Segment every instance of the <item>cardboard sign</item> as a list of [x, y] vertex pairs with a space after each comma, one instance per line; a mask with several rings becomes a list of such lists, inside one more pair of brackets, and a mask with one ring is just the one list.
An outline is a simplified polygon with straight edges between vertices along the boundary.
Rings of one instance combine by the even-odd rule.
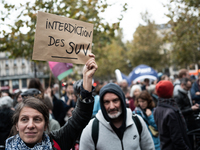
[[70, 63], [81, 64], [85, 64], [89, 57], [88, 55], [91, 53], [92, 48], [93, 28], [93, 24], [64, 17], [38, 11], [37, 20], [35, 36], [34, 46], [32, 58], [34, 60], [50, 61]]

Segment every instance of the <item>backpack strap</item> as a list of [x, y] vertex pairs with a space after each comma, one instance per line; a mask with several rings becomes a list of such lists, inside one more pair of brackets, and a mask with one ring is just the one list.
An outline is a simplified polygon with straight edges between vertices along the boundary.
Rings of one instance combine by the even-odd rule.
[[140, 121], [137, 115], [135, 113], [134, 115], [133, 113], [132, 118], [136, 125], [140, 138], [141, 141], [141, 138], [142, 126]]
[[[92, 125], [92, 137], [95, 147], [96, 150], [97, 140], [98, 142], [99, 128], [99, 121], [95, 116], [95, 118]], [[135, 113], [134, 115], [133, 113], [132, 118], [136, 125], [140, 138], [141, 141], [141, 138], [142, 126], [140, 121], [137, 115]]]
[[95, 116], [95, 118], [92, 125], [92, 138], [94, 142], [95, 148], [96, 150], [97, 141], [98, 141], [99, 127], [99, 121]]

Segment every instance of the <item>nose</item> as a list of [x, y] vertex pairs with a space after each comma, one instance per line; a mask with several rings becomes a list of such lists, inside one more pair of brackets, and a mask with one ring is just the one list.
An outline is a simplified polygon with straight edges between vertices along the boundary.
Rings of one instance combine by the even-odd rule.
[[114, 109], [115, 107], [113, 102], [110, 102], [110, 109]]
[[32, 129], [36, 127], [35, 126], [34, 123], [32, 119], [30, 119], [27, 126], [28, 129]]

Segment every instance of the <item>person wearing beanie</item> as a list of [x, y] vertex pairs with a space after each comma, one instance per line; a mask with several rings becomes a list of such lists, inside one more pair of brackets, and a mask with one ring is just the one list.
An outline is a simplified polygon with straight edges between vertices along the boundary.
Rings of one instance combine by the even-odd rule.
[[173, 85], [170, 81], [164, 80], [157, 82], [156, 89], [157, 94], [159, 97], [157, 106], [154, 111], [154, 118], [156, 125], [157, 125], [160, 138], [160, 146], [162, 150], [191, 150], [192, 148], [187, 135], [187, 128], [185, 120], [175, 100], [172, 98], [173, 94]]
[[[101, 108], [96, 115], [96, 118], [91, 119], [91, 120], [82, 133], [80, 141], [80, 150], [109, 150], [122, 149], [127, 150], [131, 149], [138, 150], [154, 150], [154, 144], [150, 134], [144, 121], [139, 115], [136, 115], [141, 123], [142, 131], [140, 135], [137, 128], [135, 123], [132, 118], [132, 112], [130, 108], [126, 108], [125, 96], [121, 88], [117, 85], [113, 83], [109, 83], [101, 88], [99, 95], [100, 95], [100, 104]], [[98, 136], [98, 140], [95, 145], [93, 137], [93, 123], [97, 118], [99, 127]]]

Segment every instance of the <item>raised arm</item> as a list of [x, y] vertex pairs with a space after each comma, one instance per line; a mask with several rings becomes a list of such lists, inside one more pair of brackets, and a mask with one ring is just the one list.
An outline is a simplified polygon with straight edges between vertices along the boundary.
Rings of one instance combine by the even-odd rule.
[[98, 67], [95, 61], [95, 57], [93, 54], [89, 54], [90, 58], [86, 63], [83, 69], [83, 83], [81, 87], [81, 98], [78, 98], [77, 104], [73, 112], [72, 111], [72, 116], [61, 129], [57, 131], [51, 132], [51, 136], [59, 145], [61, 149], [70, 149], [73, 145], [76, 140], [82, 131], [91, 119], [93, 109], [94, 99], [92, 96], [92, 79], [94, 74]]
[[92, 79], [94, 74], [98, 67], [95, 61], [95, 55], [93, 54], [89, 54], [90, 58], [86, 63], [83, 69], [83, 88], [89, 92], [93, 91], [92, 90]]

